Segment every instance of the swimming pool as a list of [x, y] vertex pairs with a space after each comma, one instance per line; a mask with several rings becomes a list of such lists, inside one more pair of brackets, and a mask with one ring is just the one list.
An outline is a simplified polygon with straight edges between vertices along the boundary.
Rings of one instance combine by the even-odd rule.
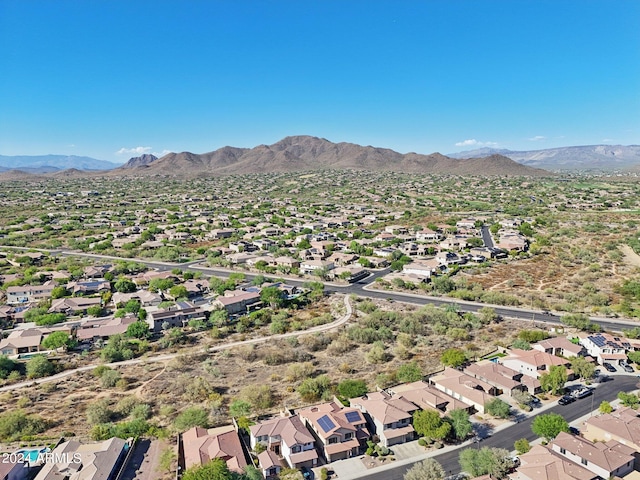
[[23, 449], [15, 453], [22, 454], [25, 462], [32, 464], [36, 463], [40, 454], [50, 451], [48, 447], [43, 448], [33, 449]]

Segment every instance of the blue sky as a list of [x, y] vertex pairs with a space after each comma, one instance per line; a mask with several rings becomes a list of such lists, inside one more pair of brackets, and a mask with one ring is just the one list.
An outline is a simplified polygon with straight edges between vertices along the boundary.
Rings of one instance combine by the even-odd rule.
[[203, 153], [227, 145], [246, 147], [273, 143], [288, 135], [312, 135], [340, 141], [391, 148], [401, 152], [446, 153], [486, 146], [523, 150], [587, 144], [640, 144], [640, 2], [636, 0], [516, 1], [479, 0], [399, 1], [298, 0], [294, 1], [110, 0], [0, 0], [0, 155], [73, 154], [120, 162], [143, 152], [188, 151]]

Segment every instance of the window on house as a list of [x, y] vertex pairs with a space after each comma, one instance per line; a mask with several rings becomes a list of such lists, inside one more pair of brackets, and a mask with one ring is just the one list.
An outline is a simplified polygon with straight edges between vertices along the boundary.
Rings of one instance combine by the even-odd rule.
[[328, 440], [328, 444], [334, 444], [338, 443], [338, 438], [336, 437], [330, 437]]
[[346, 433], [345, 435], [345, 439], [347, 440], [352, 438], [353, 437], [353, 433]]
[[292, 453], [299, 453], [301, 451], [301, 447], [299, 446], [293, 446], [291, 450]]
[[566, 454], [566, 449], [562, 448], [560, 448], [560, 453], [562, 454]]

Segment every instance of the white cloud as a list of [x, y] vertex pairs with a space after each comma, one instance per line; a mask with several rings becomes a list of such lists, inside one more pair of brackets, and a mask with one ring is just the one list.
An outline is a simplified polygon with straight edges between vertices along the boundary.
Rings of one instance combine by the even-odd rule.
[[468, 139], [463, 141], [455, 143], [455, 146], [462, 147], [474, 146], [485, 147], [497, 147], [499, 143], [489, 141], [483, 142], [485, 141], [479, 141], [475, 139]]
[[529, 141], [541, 141], [547, 139], [545, 138], [547, 137], [538, 135], [533, 137], [528, 138]]
[[118, 155], [140, 155], [144, 154], [149, 153], [152, 151], [152, 147], [148, 147], [138, 146], [139, 147], [129, 148], [122, 148], [115, 153]]
[[170, 150], [165, 149], [160, 152], [153, 152], [153, 155], [159, 158], [173, 152]]

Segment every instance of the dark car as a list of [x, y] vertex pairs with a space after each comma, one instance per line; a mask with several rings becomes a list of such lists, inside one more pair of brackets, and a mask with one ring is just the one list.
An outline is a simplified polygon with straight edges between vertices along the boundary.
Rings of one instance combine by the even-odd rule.
[[570, 426], [569, 429], [570, 433], [574, 435], [579, 435], [580, 433], [579, 429], [573, 426]]
[[616, 368], [609, 363], [604, 361], [603, 366], [608, 372], [616, 372]]
[[565, 395], [558, 400], [558, 404], [561, 405], [567, 405], [575, 401], [575, 398], [571, 397], [572, 396]]

